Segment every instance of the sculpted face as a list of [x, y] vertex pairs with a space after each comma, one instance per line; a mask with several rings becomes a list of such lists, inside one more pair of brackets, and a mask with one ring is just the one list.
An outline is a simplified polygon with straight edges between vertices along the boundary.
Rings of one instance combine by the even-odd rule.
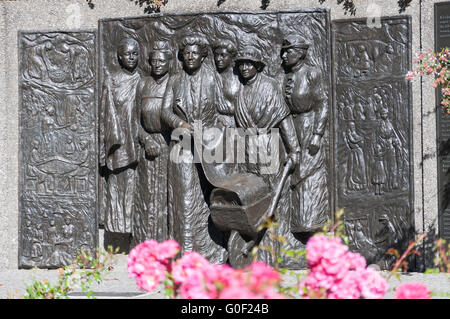
[[152, 74], [158, 77], [161, 77], [168, 73], [169, 67], [169, 62], [167, 56], [162, 52], [157, 51], [152, 54], [150, 61], [150, 63], [152, 67]]
[[292, 67], [299, 63], [299, 62], [305, 58], [306, 54], [306, 49], [304, 48], [299, 48], [289, 47], [291, 48], [284, 49], [281, 54], [281, 57], [283, 61], [283, 65], [287, 67]]
[[131, 72], [135, 70], [138, 64], [139, 56], [139, 51], [138, 47], [134, 44], [127, 44], [118, 49], [118, 54], [119, 60], [123, 68], [124, 68]]
[[232, 62], [232, 57], [231, 55], [226, 48], [217, 48], [214, 53], [214, 58], [217, 69], [220, 71], [227, 69], [231, 64]]
[[249, 60], [243, 60], [245, 61], [241, 61], [238, 66], [239, 71], [244, 80], [248, 81], [255, 77], [258, 72], [257, 68], [254, 62], [253, 62]]
[[193, 72], [197, 70], [201, 67], [204, 57], [202, 56], [200, 47], [197, 45], [188, 45], [184, 48], [183, 53], [183, 59], [184, 65], [188, 72]]

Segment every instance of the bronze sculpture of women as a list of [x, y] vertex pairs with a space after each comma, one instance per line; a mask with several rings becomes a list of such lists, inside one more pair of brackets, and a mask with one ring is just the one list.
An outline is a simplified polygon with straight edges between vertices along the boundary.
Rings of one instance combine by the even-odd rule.
[[233, 59], [236, 55], [237, 51], [233, 43], [228, 40], [220, 40], [213, 44], [214, 59], [217, 71], [218, 71], [217, 76], [218, 87], [221, 91], [224, 98], [224, 103], [219, 103], [219, 107], [224, 106], [218, 109], [219, 114], [220, 112], [219, 118], [224, 125], [228, 127], [234, 127], [234, 103], [241, 84], [239, 78], [233, 65]]
[[[270, 140], [281, 137], [276, 134], [265, 134], [257, 133], [259, 142], [264, 141], [260, 146], [270, 150], [271, 160], [281, 163], [291, 160], [294, 167], [298, 165], [300, 150], [290, 111], [283, 99], [282, 93], [277, 82], [261, 72], [265, 66], [260, 51], [253, 47], [245, 47], [240, 52], [235, 61], [243, 83], [236, 98], [235, 113], [236, 126], [245, 130], [260, 129], [268, 130], [279, 129], [282, 140], [282, 146], [279, 152], [278, 148], [271, 145], [280, 145]], [[276, 189], [282, 177], [283, 165], [279, 165], [273, 172], [265, 171], [263, 163], [251, 163], [247, 157], [246, 162], [241, 167], [241, 171], [255, 174], [261, 177], [272, 189]], [[286, 182], [275, 210], [275, 215], [280, 226], [274, 231], [279, 235], [284, 235], [288, 233], [289, 206], [289, 186]], [[279, 243], [266, 234], [261, 238], [261, 245], [269, 245], [273, 252], [280, 251]], [[278, 263], [268, 251], [260, 250], [257, 257], [268, 263], [273, 264]], [[230, 241], [236, 240], [236, 234], [231, 234]], [[229, 249], [236, 249], [231, 242]], [[252, 149], [245, 152], [250, 156]]]
[[[168, 174], [168, 194], [169, 236], [180, 244], [182, 253], [189, 251], [197, 251], [212, 263], [226, 263], [227, 255], [222, 234], [218, 231], [210, 220], [210, 213], [208, 205], [210, 188], [201, 167], [194, 162], [194, 152], [190, 149], [183, 149], [181, 142], [172, 133], [172, 140], [170, 144], [170, 156]], [[214, 71], [203, 63], [208, 53], [208, 43], [201, 35], [183, 37], [179, 47], [180, 57], [183, 63], [183, 71], [172, 76], [169, 80], [163, 101], [162, 118], [169, 127], [173, 129], [182, 128], [192, 130], [195, 122], [201, 122], [204, 127], [215, 127], [217, 123], [217, 95], [219, 91], [214, 76]], [[188, 134], [182, 138], [191, 139]]]
[[291, 233], [301, 233], [306, 234], [315, 232], [322, 229], [328, 219], [329, 203], [328, 198], [326, 148], [323, 137], [326, 132], [328, 115], [328, 100], [323, 88], [321, 74], [317, 67], [310, 66], [306, 62], [307, 51], [310, 45], [298, 36], [288, 36], [283, 42], [281, 53], [286, 74], [283, 86], [285, 100], [291, 111], [294, 119], [294, 123], [302, 150], [299, 168], [292, 176], [292, 182], [294, 189], [292, 193], [292, 201], [293, 209], [291, 219]]
[[138, 129], [138, 138], [141, 146], [139, 152], [139, 161], [136, 171], [136, 187], [135, 212], [133, 216], [133, 245], [150, 239], [161, 241], [168, 239], [167, 198], [167, 174], [169, 150], [168, 145], [168, 129], [161, 119], [161, 110], [163, 97], [168, 83], [172, 53], [167, 42], [158, 41], [155, 42], [149, 55], [149, 60], [151, 67], [151, 76], [142, 79], [138, 87], [137, 98], [138, 118], [139, 122]]
[[117, 48], [117, 57], [120, 65], [120, 69], [107, 74], [104, 79], [100, 111], [100, 165], [106, 168], [105, 185], [106, 191], [104, 222], [105, 230], [115, 233], [131, 233], [131, 227], [132, 215], [134, 207], [135, 177], [138, 144], [137, 137], [137, 115], [135, 101], [136, 89], [141, 77], [137, 69], [139, 58], [139, 45], [135, 39], [125, 38], [119, 44]]

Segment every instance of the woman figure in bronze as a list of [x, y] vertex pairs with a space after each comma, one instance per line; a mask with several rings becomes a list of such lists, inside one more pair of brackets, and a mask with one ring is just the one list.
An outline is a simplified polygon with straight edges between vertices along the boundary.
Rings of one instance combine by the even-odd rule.
[[234, 103], [241, 84], [234, 68], [234, 64], [233, 60], [237, 53], [235, 46], [230, 40], [220, 40], [213, 44], [214, 59], [217, 71], [217, 78], [218, 86], [224, 98], [223, 103], [218, 104], [222, 107], [218, 110], [220, 114], [219, 117], [220, 121], [227, 127], [235, 127], [234, 118]]
[[151, 76], [142, 79], [138, 87], [137, 98], [138, 118], [139, 122], [138, 129], [138, 137], [140, 146], [136, 182], [135, 212], [133, 216], [133, 245], [140, 243], [148, 239], [163, 241], [168, 239], [167, 198], [167, 176], [169, 149], [168, 148], [169, 134], [168, 127], [161, 121], [161, 114], [162, 102], [168, 81], [172, 57], [172, 53], [167, 42], [155, 41], [149, 55], [149, 62], [151, 66]]
[[299, 167], [292, 176], [292, 184], [294, 188], [292, 194], [292, 201], [293, 209], [290, 221], [292, 233], [296, 233], [303, 237], [322, 229], [328, 219], [329, 204], [327, 182], [327, 147], [324, 136], [327, 130], [328, 108], [328, 100], [323, 88], [320, 71], [315, 67], [307, 64], [306, 58], [309, 45], [301, 38], [297, 36], [287, 36], [283, 42], [281, 56], [285, 70], [284, 91], [284, 98], [292, 114], [295, 128], [302, 150]]
[[[279, 162], [277, 169], [268, 171], [265, 163], [251, 163], [250, 158], [252, 150], [249, 144], [246, 150], [246, 161], [241, 167], [241, 173], [252, 173], [261, 177], [271, 189], [275, 190], [280, 182], [285, 162], [292, 161], [293, 168], [299, 165], [300, 148], [289, 109], [283, 99], [282, 93], [277, 82], [262, 72], [265, 66], [260, 51], [253, 47], [246, 47], [238, 55], [235, 62], [243, 83], [237, 95], [235, 106], [235, 114], [236, 126], [250, 132], [255, 129], [262, 129], [267, 130], [266, 134], [257, 133], [259, 149], [265, 148], [271, 161]], [[279, 227], [274, 230], [277, 235], [283, 236], [288, 233], [289, 215], [289, 183], [285, 182], [282, 192], [274, 213]], [[272, 252], [280, 251], [279, 243], [266, 233], [259, 242], [261, 246], [267, 245], [271, 247]], [[278, 261], [265, 249], [260, 249], [257, 258], [275, 266]], [[228, 245], [230, 250], [236, 250], [240, 244], [236, 234], [231, 234], [230, 241], [237, 241], [235, 248], [232, 242]], [[273, 129], [279, 129], [281, 136], [277, 134], [268, 133]], [[270, 139], [278, 139], [276, 143]]]
[[138, 143], [137, 138], [137, 115], [135, 99], [137, 86], [141, 77], [137, 69], [139, 58], [139, 45], [137, 41], [131, 38], [124, 38], [117, 47], [117, 57], [121, 69], [106, 74], [103, 85], [100, 113], [100, 165], [105, 169], [105, 193], [104, 222], [105, 230], [115, 233], [132, 233], [131, 224], [134, 207], [134, 198]]
[[[216, 127], [218, 122], [217, 113], [218, 90], [213, 68], [203, 63], [208, 53], [208, 43], [201, 35], [185, 36], [179, 46], [179, 54], [183, 64], [183, 71], [170, 77], [163, 100], [162, 113], [162, 118], [167, 125], [174, 130], [171, 135], [169, 167], [168, 172], [168, 200], [169, 236], [181, 245], [181, 254], [188, 251], [196, 251], [213, 263], [221, 264], [226, 262], [228, 256], [225, 248], [223, 235], [215, 226], [210, 219], [210, 211], [208, 205], [211, 187], [205, 177], [201, 165], [194, 160], [193, 142], [190, 133], [194, 127], [194, 123], [201, 123], [204, 128]], [[178, 133], [185, 133], [180, 140]], [[187, 141], [189, 146], [185, 147]]]
[[[389, 118], [389, 111], [387, 107], [381, 106], [378, 111], [380, 118], [377, 126], [373, 134], [373, 141], [379, 148], [375, 158], [381, 160], [383, 166], [386, 173], [385, 174], [386, 191], [390, 192], [399, 188], [399, 167], [398, 163], [400, 162], [400, 140], [392, 123]], [[381, 188], [379, 192], [381, 194]]]

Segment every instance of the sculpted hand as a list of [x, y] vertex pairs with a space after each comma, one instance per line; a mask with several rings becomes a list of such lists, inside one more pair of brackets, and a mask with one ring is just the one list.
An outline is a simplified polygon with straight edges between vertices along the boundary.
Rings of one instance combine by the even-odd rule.
[[313, 137], [313, 138], [308, 147], [309, 153], [312, 156], [316, 155], [318, 152], [320, 148], [320, 141], [321, 137], [319, 135], [315, 134]]
[[161, 152], [160, 145], [152, 139], [147, 139], [144, 146], [147, 156], [152, 157], [156, 157], [160, 155], [160, 150]]

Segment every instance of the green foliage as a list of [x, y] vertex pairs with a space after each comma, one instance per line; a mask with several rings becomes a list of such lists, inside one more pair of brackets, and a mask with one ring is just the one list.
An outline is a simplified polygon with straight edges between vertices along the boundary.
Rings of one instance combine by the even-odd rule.
[[442, 100], [441, 103], [446, 115], [450, 114], [450, 49], [446, 47], [439, 52], [434, 52], [430, 49], [423, 53], [417, 54], [417, 59], [412, 62], [417, 65], [415, 69], [408, 72], [406, 79], [411, 81], [414, 77], [421, 76], [434, 76], [435, 80], [433, 84], [434, 89], [440, 87]]
[[446, 273], [450, 274], [450, 242], [448, 245], [445, 239], [438, 239], [435, 243], [434, 251], [436, 252], [436, 256], [434, 260], [435, 266], [436, 264], [438, 272]]
[[25, 299], [68, 299], [68, 293], [72, 290], [75, 285], [79, 285], [82, 291], [90, 299], [95, 299], [94, 293], [90, 288], [95, 281], [98, 284], [102, 282], [103, 278], [113, 269], [113, 265], [115, 261], [114, 255], [118, 254], [118, 249], [114, 250], [110, 245], [107, 252], [101, 249], [94, 255], [81, 251], [71, 265], [59, 269], [59, 274], [58, 281], [55, 285], [51, 285], [47, 280], [39, 281], [35, 280], [32, 284], [26, 287]]
[[409, 256], [416, 255], [420, 255], [419, 251], [414, 248], [427, 237], [427, 233], [422, 233], [424, 234], [419, 235], [415, 241], [410, 241], [409, 245], [405, 251], [401, 256], [397, 250], [392, 248], [385, 253], [395, 256], [396, 261], [388, 277], [388, 279], [393, 276], [399, 277], [399, 273], [402, 269], [405, 273], [408, 268], [408, 262], [407, 260]]

